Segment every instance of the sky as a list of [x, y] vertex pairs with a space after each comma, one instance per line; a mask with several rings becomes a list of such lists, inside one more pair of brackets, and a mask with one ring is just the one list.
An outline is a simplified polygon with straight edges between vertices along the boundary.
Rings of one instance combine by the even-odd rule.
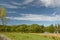
[[[7, 8], [6, 9], [6, 11], [8, 15], [9, 16], [5, 17], [9, 19], [8, 23], [9, 25], [13, 25], [26, 24], [34, 24], [45, 25], [56, 24], [60, 24], [60, 0], [0, 0], [0, 8], [3, 7]], [[1, 25], [1, 21], [0, 19], [0, 23]]]

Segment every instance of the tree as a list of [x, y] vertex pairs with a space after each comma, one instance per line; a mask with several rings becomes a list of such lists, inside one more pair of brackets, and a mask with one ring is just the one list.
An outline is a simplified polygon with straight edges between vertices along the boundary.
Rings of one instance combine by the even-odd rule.
[[25, 24], [20, 25], [17, 29], [18, 31], [19, 32], [28, 32], [28, 26]]
[[5, 25], [6, 20], [5, 22], [6, 17], [5, 19], [6, 15], [7, 17], [6, 10], [3, 6], [1, 9], [0, 7], [0, 20], [2, 21], [2, 25]]
[[57, 32], [60, 33], [60, 24], [58, 24], [57, 28]]
[[51, 33], [54, 33], [55, 31], [55, 29], [53, 24], [51, 24], [51, 25], [47, 27], [47, 31]]
[[43, 26], [41, 26], [37, 24], [32, 24], [32, 26], [31, 24], [29, 28], [30, 32], [35, 33], [42, 33], [43, 31]]

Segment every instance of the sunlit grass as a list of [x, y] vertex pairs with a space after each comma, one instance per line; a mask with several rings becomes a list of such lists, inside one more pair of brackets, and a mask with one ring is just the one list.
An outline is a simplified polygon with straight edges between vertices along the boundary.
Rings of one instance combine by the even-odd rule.
[[51, 36], [48, 36], [44, 35], [46, 36], [42, 35], [38, 35], [38, 33], [34, 34], [35, 33], [16, 33], [12, 32], [14, 33], [10, 33], [6, 32], [8, 33], [0, 33], [12, 39], [13, 40], [60, 40], [60, 38]]

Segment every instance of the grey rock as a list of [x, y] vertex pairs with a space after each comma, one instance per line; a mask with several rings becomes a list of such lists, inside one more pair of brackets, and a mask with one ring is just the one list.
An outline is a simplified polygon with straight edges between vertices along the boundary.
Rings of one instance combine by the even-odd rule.
[[3, 35], [0, 35], [0, 40], [11, 40], [11, 39]]

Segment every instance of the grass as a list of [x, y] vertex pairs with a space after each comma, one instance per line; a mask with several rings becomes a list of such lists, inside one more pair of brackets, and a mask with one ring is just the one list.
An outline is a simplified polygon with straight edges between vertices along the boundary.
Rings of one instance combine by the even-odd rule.
[[46, 36], [42, 35], [38, 35], [38, 33], [34, 34], [36, 33], [11, 33], [5, 32], [7, 33], [0, 33], [1, 34], [2, 34], [12, 39], [13, 40], [60, 40], [60, 38], [55, 37], [51, 36], [48, 36], [44, 35]]

